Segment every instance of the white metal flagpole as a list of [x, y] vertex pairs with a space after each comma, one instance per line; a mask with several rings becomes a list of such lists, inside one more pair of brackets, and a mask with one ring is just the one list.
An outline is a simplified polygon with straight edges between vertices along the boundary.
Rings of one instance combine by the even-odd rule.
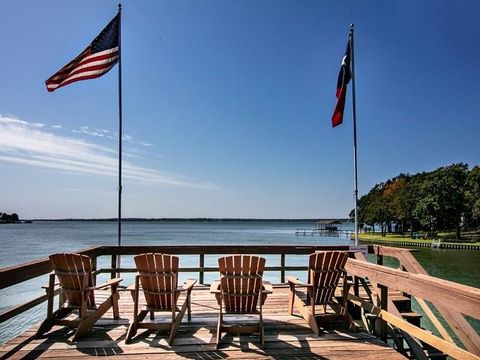
[[[118, 27], [118, 71], [118, 92], [119, 120], [118, 127], [119, 144], [118, 149], [119, 153], [118, 172], [118, 236], [118, 240], [117, 242], [118, 246], [121, 246], [122, 207], [122, 75], [121, 66], [122, 62], [121, 45], [121, 16], [122, 6], [120, 2], [118, 5], [119, 22]], [[120, 255], [118, 255], [117, 260], [117, 268], [121, 267], [120, 266]]]
[[354, 55], [354, 24], [350, 24], [350, 31], [349, 35], [350, 39], [351, 68], [352, 90], [352, 100], [353, 122], [353, 136], [354, 158], [354, 200], [355, 208], [354, 206], [355, 220], [355, 246], [358, 246], [358, 185], [357, 162], [357, 140], [356, 117], [356, 106], [355, 83], [355, 78]]

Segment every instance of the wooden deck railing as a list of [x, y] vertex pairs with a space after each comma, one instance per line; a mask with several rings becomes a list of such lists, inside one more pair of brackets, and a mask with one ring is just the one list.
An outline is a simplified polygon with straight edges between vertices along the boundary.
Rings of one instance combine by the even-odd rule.
[[[356, 284], [348, 297], [351, 302], [377, 317], [380, 324], [378, 335], [385, 340], [387, 329], [397, 328], [404, 334], [409, 345], [418, 358], [422, 358], [422, 350], [415, 338], [429, 344], [455, 358], [480, 359], [480, 337], [466, 319], [464, 315], [480, 319], [480, 289], [470, 287], [428, 276], [423, 268], [412, 255], [410, 250], [369, 245], [368, 252], [376, 255], [376, 264], [368, 263], [362, 253], [355, 253], [356, 259], [349, 259], [346, 268], [349, 275], [353, 276]], [[286, 246], [282, 245], [252, 246], [215, 245], [211, 246], [104, 246], [78, 251], [91, 257], [96, 274], [105, 273], [111, 274], [135, 272], [135, 268], [119, 267], [118, 256], [126, 257], [146, 252], [156, 252], [180, 255], [198, 255], [198, 266], [181, 268], [181, 272], [197, 272], [199, 283], [204, 283], [205, 273], [218, 271], [217, 267], [205, 266], [205, 255], [244, 254], [257, 254], [279, 256], [280, 265], [267, 267], [266, 271], [279, 273], [281, 283], [285, 282], [285, 273], [295, 271], [299, 272], [307, 270], [306, 266], [289, 265], [287, 255], [306, 255], [315, 251], [330, 250], [350, 251], [350, 246]], [[392, 301], [388, 297], [388, 290], [396, 290], [415, 297], [440, 334], [438, 337], [418, 327], [411, 325], [402, 318]], [[37, 261], [0, 269], [0, 290], [49, 273], [51, 269], [48, 259], [42, 259]], [[0, 314], [0, 323], [20, 314], [46, 300], [46, 296], [40, 296], [23, 304], [13, 307]], [[465, 350], [456, 345], [446, 329], [436, 317], [426, 301], [431, 302], [462, 342]], [[382, 266], [384, 257], [393, 257], [400, 261], [400, 269], [396, 270]], [[110, 267], [97, 268], [98, 259], [105, 256], [110, 258]], [[370, 299], [360, 298], [359, 293], [359, 286], [364, 287]], [[44, 283], [39, 281], [39, 287]]]
[[[425, 342], [455, 358], [480, 358], [480, 336], [464, 316], [480, 319], [480, 289], [429, 276], [421, 265], [407, 249], [378, 246], [374, 246], [374, 252], [377, 256], [377, 265], [368, 263], [361, 254], [356, 254], [356, 259], [349, 259], [346, 267], [349, 274], [354, 275], [357, 279], [361, 279], [366, 291], [371, 294], [370, 303], [376, 305], [372, 307], [358, 297], [358, 291], [354, 294], [350, 294], [350, 300], [365, 309], [378, 315], [384, 321], [382, 329], [386, 331], [386, 322], [401, 330], [412, 349], [417, 345], [411, 342], [413, 337]], [[412, 329], [412, 325], [404, 321], [392, 301], [388, 299], [388, 290], [397, 290], [415, 298], [422, 309], [439, 333], [441, 337], [436, 337], [429, 332], [419, 328]], [[464, 350], [457, 346], [447, 330], [435, 315], [431, 307], [435, 308], [462, 343], [468, 353]], [[396, 270], [382, 266], [384, 256], [396, 258], [400, 264], [400, 268]], [[417, 347], [417, 357], [421, 359], [421, 348]], [[385, 337], [386, 333], [379, 336]], [[430, 307], [426, 301], [430, 302]]]
[[[117, 267], [119, 255], [123, 258], [146, 252], [153, 252], [180, 255], [198, 255], [198, 267], [182, 267], [179, 271], [198, 273], [198, 280], [200, 284], [204, 284], [205, 272], [218, 272], [218, 267], [205, 267], [205, 255], [244, 254], [278, 255], [280, 259], [280, 266], [267, 266], [265, 271], [274, 271], [280, 273], [280, 282], [285, 283], [285, 272], [290, 271], [305, 271], [307, 266], [287, 266], [286, 261], [286, 255], [305, 255], [316, 251], [331, 250], [349, 251], [350, 246], [293, 246], [275, 245], [261, 246], [219, 245], [211, 245], [207, 246], [102, 246], [85, 249], [77, 252], [89, 256], [92, 260], [95, 275], [103, 273], [110, 273], [112, 277], [122, 273], [136, 273], [136, 268]], [[52, 269], [48, 257], [35, 261], [0, 269], [0, 290], [49, 273]], [[47, 299], [46, 295], [42, 295], [27, 302], [0, 313], [0, 323], [5, 321], [26, 311], [41, 303]], [[110, 267], [97, 268], [98, 259], [105, 256], [110, 257]], [[368, 251], [373, 252], [374, 246], [368, 246]], [[45, 282], [39, 282], [38, 287], [42, 286]]]

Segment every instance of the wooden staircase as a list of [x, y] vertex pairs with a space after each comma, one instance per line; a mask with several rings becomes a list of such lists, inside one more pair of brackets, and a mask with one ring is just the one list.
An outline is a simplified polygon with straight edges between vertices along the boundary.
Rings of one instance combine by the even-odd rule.
[[[430, 345], [421, 341], [416, 340], [405, 332], [389, 326], [388, 332], [387, 343], [405, 356], [410, 359], [427, 360], [447, 360], [447, 355]], [[423, 329], [422, 324], [423, 315], [417, 312], [412, 309], [412, 300], [410, 296], [396, 291], [389, 291], [388, 296], [396, 308], [400, 316], [411, 324]], [[378, 334], [378, 316], [369, 313], [365, 313], [358, 307], [353, 307], [350, 312], [354, 320], [354, 324], [360, 329], [373, 334]], [[370, 297], [365, 293], [359, 295], [366, 301], [371, 301]], [[367, 284], [374, 294], [372, 286], [367, 280]]]

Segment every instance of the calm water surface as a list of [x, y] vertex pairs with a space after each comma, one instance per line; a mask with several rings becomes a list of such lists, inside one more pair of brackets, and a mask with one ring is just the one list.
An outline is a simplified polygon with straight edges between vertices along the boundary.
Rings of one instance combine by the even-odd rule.
[[[295, 229], [300, 228], [313, 228], [314, 224], [295, 221], [246, 221], [242, 222], [230, 221], [208, 222], [139, 221], [123, 223], [122, 245], [182, 245], [247, 244], [320, 245], [332, 244], [352, 245], [352, 241], [345, 237], [295, 236]], [[59, 222], [39, 221], [32, 224], [1, 224], [0, 229], [0, 241], [1, 247], [0, 268], [42, 258], [56, 252], [71, 252], [99, 245], [116, 245], [116, 223], [101, 221], [65, 221]], [[480, 288], [480, 251], [448, 251], [436, 249], [421, 249], [414, 255], [431, 275]], [[43, 276], [0, 291], [0, 310], [44, 294], [40, 286], [47, 282], [47, 277]], [[42, 320], [45, 315], [46, 307], [44, 303], [15, 318], [0, 325], [0, 344], [20, 333], [33, 324]], [[182, 266], [197, 266], [198, 256], [181, 256]], [[306, 256], [287, 256], [287, 265], [305, 264]], [[279, 283], [279, 273], [266, 273], [265, 279]], [[266, 261], [270, 266], [279, 265], [279, 256], [269, 256]], [[206, 256], [206, 266], [215, 266], [217, 256]], [[128, 274], [124, 276], [124, 286], [132, 283], [134, 275]], [[133, 266], [133, 259], [126, 258], [122, 260], [122, 266]], [[99, 266], [108, 266], [109, 258], [99, 259]], [[206, 283], [216, 278], [217, 274], [206, 274]], [[183, 278], [196, 277], [196, 274], [182, 274]], [[351, 224], [344, 224], [342, 229], [351, 229]], [[393, 261], [385, 265], [397, 266]]]

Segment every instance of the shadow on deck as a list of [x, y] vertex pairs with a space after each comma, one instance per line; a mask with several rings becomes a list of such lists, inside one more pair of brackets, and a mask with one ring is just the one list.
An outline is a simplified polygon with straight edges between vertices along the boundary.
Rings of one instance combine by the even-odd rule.
[[[218, 316], [218, 305], [206, 287], [199, 286], [192, 292], [192, 319], [189, 324], [185, 317], [177, 335], [173, 346], [168, 346], [168, 333], [140, 331], [129, 346], [124, 343], [126, 333], [133, 311], [133, 303], [128, 293], [122, 292], [120, 302], [121, 320], [112, 320], [110, 311], [82, 338], [76, 342], [71, 342], [73, 331], [58, 326], [40, 339], [33, 339], [36, 328], [32, 328], [0, 347], [0, 359], [68, 358], [73, 359], [94, 356], [120, 356], [130, 359], [158, 358], [165, 359], [222, 359], [226, 358], [247, 359], [349, 359], [353, 358], [374, 359], [403, 359], [404, 357], [371, 335], [363, 333], [352, 333], [337, 329], [325, 330], [320, 337], [315, 337], [301, 317], [288, 315], [288, 288], [284, 286], [275, 287], [273, 294], [268, 297], [264, 309], [265, 333], [265, 345], [262, 350], [259, 346], [259, 337], [254, 335], [225, 335], [217, 351], [215, 341], [215, 335]], [[166, 313], [156, 317], [158, 322], [170, 316]], [[234, 322], [236, 317], [229, 317]]]

